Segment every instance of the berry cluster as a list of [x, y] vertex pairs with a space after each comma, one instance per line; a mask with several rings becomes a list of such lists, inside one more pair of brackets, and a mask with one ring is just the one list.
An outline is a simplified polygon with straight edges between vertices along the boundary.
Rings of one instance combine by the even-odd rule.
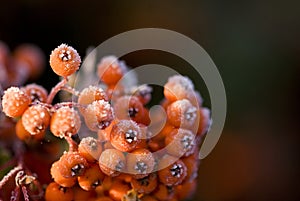
[[[210, 111], [202, 106], [202, 100], [198, 92], [194, 90], [193, 84], [189, 78], [179, 75], [171, 76], [164, 86], [164, 98], [160, 104], [166, 115], [150, 115], [147, 105], [151, 99], [152, 88], [147, 85], [129, 87], [121, 81], [128, 69], [125, 63], [112, 56], [105, 57], [97, 64], [97, 74], [102, 86], [89, 86], [78, 92], [68, 84], [69, 76], [73, 75], [80, 67], [81, 60], [76, 50], [68, 45], [62, 44], [51, 52], [50, 59], [50, 65], [54, 72], [63, 79], [48, 93], [43, 87], [35, 84], [30, 84], [23, 87], [10, 87], [5, 90], [2, 99], [2, 107], [5, 115], [16, 119], [16, 136], [25, 143], [44, 140], [46, 135], [51, 132], [56, 137], [65, 139], [69, 146], [67, 150], [51, 165], [50, 171], [53, 181], [46, 186], [44, 198], [46, 201], [59, 200], [72, 200], [123, 201], [138, 200], [142, 201], [169, 200], [185, 200], [191, 197], [196, 188], [196, 180], [199, 162], [198, 155], [201, 139], [206, 132], [210, 123]], [[70, 101], [52, 103], [55, 96], [61, 89], [70, 92], [75, 97]], [[152, 129], [157, 125], [161, 125], [161, 122], [167, 122], [159, 129]]]

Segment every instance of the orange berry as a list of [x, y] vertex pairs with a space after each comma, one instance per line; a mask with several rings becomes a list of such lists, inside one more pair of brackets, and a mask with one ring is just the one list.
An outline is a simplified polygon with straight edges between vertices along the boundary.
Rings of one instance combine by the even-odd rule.
[[161, 169], [161, 167], [164, 167], [166, 163], [169, 163], [169, 157], [164, 157], [166, 158], [161, 159], [159, 163], [159, 169], [158, 174], [160, 182], [168, 186], [171, 186], [180, 184], [185, 178], [187, 173], [187, 169], [185, 165], [180, 159], [168, 166], [168, 167]]
[[74, 194], [72, 189], [68, 188], [61, 187], [60, 185], [54, 182], [51, 182], [47, 187], [45, 193], [45, 200], [48, 201], [72, 201], [74, 198]]
[[113, 56], [106, 56], [108, 57], [103, 57], [99, 64], [98, 63], [97, 71], [99, 79], [103, 82], [108, 85], [115, 85], [122, 77], [124, 73], [125, 69], [125, 65], [121, 62], [118, 61], [117, 57]]
[[95, 200], [96, 198], [96, 192], [91, 190], [92, 191], [87, 191], [83, 189], [78, 186], [75, 186], [71, 189], [73, 189], [74, 195], [74, 200], [72, 201], [82, 201]]
[[197, 135], [202, 136], [207, 132], [211, 123], [210, 114], [210, 110], [207, 108], [201, 108], [200, 111], [200, 119], [198, 128]]
[[51, 132], [56, 136], [62, 138], [65, 136], [71, 136], [77, 134], [81, 126], [81, 122], [80, 117], [77, 111], [73, 108], [67, 107], [68, 106], [63, 106], [55, 111], [51, 118], [50, 127]]
[[185, 200], [191, 200], [197, 189], [197, 181], [195, 180], [193, 180], [189, 182], [185, 182], [175, 187], [176, 197], [180, 200], [184, 201]]
[[35, 84], [30, 84], [21, 89], [30, 97], [31, 101], [32, 102], [36, 102], [36, 101], [40, 102], [44, 102], [45, 103], [47, 99], [48, 94], [45, 88], [39, 85]]
[[112, 129], [116, 122], [116, 120], [113, 120], [110, 124], [109, 126], [104, 129], [101, 129], [97, 131], [98, 140], [102, 142], [105, 142], [110, 141], [110, 134]]
[[168, 120], [171, 124], [178, 128], [180, 127], [183, 128], [191, 128], [195, 126], [195, 123], [197, 123], [198, 117], [199, 116], [198, 113], [197, 108], [192, 105], [189, 100], [185, 99], [181, 99], [183, 100], [178, 100], [174, 102], [167, 108], [167, 112]]
[[[102, 88], [90, 85], [90, 86], [86, 88], [81, 91], [79, 96], [78, 99], [78, 103], [82, 105], [82, 106], [86, 106], [96, 100], [103, 100], [108, 101], [108, 98], [105, 92]], [[79, 108], [81, 113], [83, 114], [84, 112], [84, 110], [80, 108]]]
[[76, 178], [75, 177], [71, 177], [67, 178], [61, 175], [60, 169], [62, 166], [60, 162], [61, 161], [57, 161], [53, 163], [50, 170], [51, 175], [55, 182], [61, 186], [66, 187], [70, 187], [74, 186], [76, 182]]
[[192, 155], [181, 159], [183, 161], [187, 168], [187, 173], [186, 177], [183, 182], [188, 182], [196, 179], [198, 174], [198, 168], [200, 161], [194, 156], [196, 155]]
[[59, 170], [62, 176], [68, 178], [76, 177], [82, 175], [88, 166], [86, 159], [77, 152], [65, 152], [60, 158], [59, 160], [60, 168]]
[[116, 149], [105, 149], [101, 154], [99, 160], [99, 165], [103, 173], [104, 173], [109, 176], [113, 176], [111, 177], [117, 176], [122, 172], [125, 170], [125, 166], [126, 162], [124, 154], [120, 151]]
[[174, 75], [168, 79], [168, 81], [164, 86], [164, 94], [165, 98], [172, 102], [178, 100], [184, 99], [184, 98], [188, 99], [190, 97], [194, 95], [194, 87], [192, 81], [187, 77], [179, 75]]
[[167, 135], [165, 139], [166, 148], [168, 153], [176, 157], [187, 156], [191, 155], [194, 152], [196, 145], [195, 133], [194, 135], [190, 130], [182, 129], [175, 129]]
[[154, 158], [152, 154], [149, 150], [145, 149], [139, 149], [127, 154], [126, 159], [127, 169], [128, 173], [132, 174], [134, 178], [138, 178], [137, 179], [145, 177], [153, 171], [155, 163]]
[[119, 98], [118, 98], [115, 103], [114, 105], [114, 109], [116, 117], [120, 120], [125, 119], [129, 120], [130, 119], [136, 121], [137, 123], [141, 123], [144, 117], [144, 109], [143, 105], [137, 97], [133, 96], [123, 96]]
[[59, 46], [51, 52], [50, 59], [50, 65], [52, 69], [56, 74], [60, 76], [65, 77], [69, 76], [74, 73], [78, 70], [81, 62], [81, 59], [79, 55], [76, 50], [72, 47], [65, 44], [62, 44]]
[[104, 174], [100, 169], [99, 165], [97, 164], [93, 164], [88, 168], [87, 168], [83, 174], [84, 175], [78, 176], [78, 183], [81, 188], [87, 191], [93, 190], [94, 189], [101, 184], [103, 180], [105, 175]]
[[138, 192], [138, 193], [147, 194], [151, 193], [157, 186], [157, 175], [154, 173], [152, 173], [147, 176], [147, 177], [140, 179], [133, 179], [131, 180], [131, 184], [132, 188]]
[[17, 87], [11, 87], [4, 91], [4, 94], [2, 98], [2, 107], [3, 111], [7, 116], [12, 117], [17, 117], [21, 116], [28, 107], [31, 102], [29, 96]]
[[174, 192], [174, 188], [170, 186], [167, 186], [163, 184], [159, 184], [155, 190], [156, 191], [152, 192], [153, 196], [159, 200], [165, 201], [169, 200], [174, 197], [175, 193]]
[[118, 201], [122, 200], [122, 199], [127, 193], [130, 189], [130, 187], [126, 184], [118, 180], [114, 182], [109, 190], [109, 194], [112, 199], [116, 201]]
[[90, 104], [87, 107], [84, 112], [84, 116], [85, 122], [88, 128], [93, 131], [97, 131], [100, 129], [104, 129], [109, 126], [112, 121], [114, 117], [113, 110], [111, 106], [107, 101], [103, 100], [97, 100], [95, 101], [94, 101]]
[[130, 120], [121, 120], [114, 125], [111, 131], [110, 140], [111, 140], [111, 144], [117, 149], [121, 151], [128, 152], [134, 150], [140, 141], [139, 138], [140, 140], [141, 131], [139, 127], [134, 121]]
[[30, 133], [25, 129], [23, 125], [22, 120], [18, 120], [18, 122], [17, 122], [15, 127], [16, 131], [16, 134], [19, 139], [23, 141], [30, 139], [32, 137]]
[[102, 146], [100, 142], [94, 138], [92, 137], [86, 137], [82, 139], [81, 140], [78, 147], [78, 152], [89, 162], [93, 162], [98, 160], [101, 154], [102, 150]]
[[30, 107], [23, 113], [22, 120], [23, 125], [26, 130], [32, 135], [37, 135], [41, 133], [44, 133], [48, 126], [49, 126], [50, 120], [50, 114], [47, 108], [43, 107], [44, 106], [37, 104], [39, 105], [34, 105]]

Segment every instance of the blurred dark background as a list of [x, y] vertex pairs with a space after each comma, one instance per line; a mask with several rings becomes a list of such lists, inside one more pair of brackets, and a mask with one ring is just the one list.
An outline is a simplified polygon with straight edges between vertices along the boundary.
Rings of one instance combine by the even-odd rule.
[[[209, 54], [217, 66], [223, 79], [227, 94], [228, 110], [225, 128], [220, 140], [212, 153], [202, 161], [199, 172], [199, 181], [197, 194], [193, 200], [214, 201], [239, 201], [300, 200], [299, 114], [300, 82], [300, 39], [300, 16], [299, 12], [300, 1], [290, 0], [282, 1], [260, 0], [250, 1], [224, 1], [220, 0], [200, 1], [98, 1], [18, 0], [12, 1], [2, 0], [0, 8], [0, 39], [8, 44], [12, 50], [21, 43], [33, 43], [41, 47], [45, 54], [49, 55], [52, 49], [64, 42], [75, 47], [83, 57], [88, 46], [96, 46], [107, 39], [119, 33], [133, 29], [150, 27], [170, 29], [186, 35], [199, 43]], [[158, 63], [181, 68], [184, 74], [188, 74], [188, 64], [173, 55], [157, 51], [144, 51], [133, 53], [123, 57], [130, 66], [136, 66], [149, 63]], [[41, 79], [36, 81], [49, 89], [57, 82], [57, 78], [48, 66]], [[209, 106], [209, 99], [207, 91], [201, 81], [193, 80], [201, 91], [205, 101], [205, 105]]]

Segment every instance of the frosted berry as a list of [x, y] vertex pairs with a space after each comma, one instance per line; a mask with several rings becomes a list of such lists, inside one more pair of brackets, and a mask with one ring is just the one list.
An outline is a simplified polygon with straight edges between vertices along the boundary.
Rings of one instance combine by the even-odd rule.
[[89, 167], [88, 167], [82, 175], [78, 177], [78, 183], [80, 187], [84, 190], [89, 191], [94, 189], [98, 186], [102, 184], [103, 178], [104, 180], [105, 175], [100, 169], [99, 165], [97, 164], [93, 164]]
[[97, 100], [95, 101], [94, 101], [90, 104], [87, 107], [84, 112], [84, 116], [85, 122], [88, 128], [93, 131], [97, 131], [100, 129], [104, 129], [109, 126], [112, 121], [114, 117], [113, 110], [111, 106], [107, 101], [103, 100]]
[[21, 116], [24, 112], [29, 106], [30, 102], [31, 104], [30, 98], [25, 92], [21, 90], [17, 87], [11, 87], [4, 91], [4, 94], [2, 100], [2, 107], [3, 111], [7, 116], [12, 117], [17, 117]]
[[188, 98], [192, 96], [194, 96], [194, 86], [191, 80], [187, 77], [179, 75], [176, 75], [169, 78], [167, 83], [164, 86], [164, 94], [166, 99], [172, 102], [178, 100], [185, 99], [183, 98]]
[[31, 101], [32, 102], [46, 102], [48, 94], [45, 88], [39, 85], [35, 84], [29, 84], [22, 88], [22, 90], [30, 97]]
[[125, 157], [121, 151], [114, 149], [107, 149], [103, 151], [99, 159], [99, 165], [101, 169], [106, 175], [111, 176], [117, 176], [121, 173], [119, 172], [123, 172], [125, 169], [126, 162]]
[[70, 201], [74, 199], [74, 194], [72, 189], [70, 188], [61, 187], [60, 185], [54, 182], [51, 182], [47, 187], [45, 193], [45, 200], [48, 201]]
[[117, 57], [113, 56], [109, 56], [102, 58], [102, 59], [98, 65], [97, 70], [98, 76], [101, 81], [108, 85], [114, 85], [121, 79], [123, 75], [125, 70], [125, 65], [120, 62], [119, 62]]
[[113, 126], [110, 137], [111, 143], [115, 148], [121, 151], [128, 152], [134, 150], [139, 143], [141, 138], [141, 133], [142, 135], [140, 128], [134, 121], [130, 120], [121, 120]]
[[197, 108], [192, 105], [189, 100], [185, 99], [181, 99], [183, 100], [178, 100], [174, 102], [170, 105], [168, 106], [167, 111], [168, 121], [173, 125], [178, 128], [181, 127], [185, 128], [189, 128], [194, 127], [197, 122], [199, 116]]
[[71, 136], [77, 133], [78, 133], [79, 129], [80, 129], [81, 123], [80, 117], [77, 111], [73, 108], [67, 107], [68, 106], [63, 106], [55, 111], [51, 118], [50, 127], [51, 132], [56, 136], [59, 137], [63, 138], [65, 136]]
[[82, 156], [77, 152], [66, 152], [61, 156], [59, 160], [60, 168], [59, 170], [62, 176], [68, 178], [76, 177], [82, 175], [88, 166], [88, 163], [84, 157]]
[[71, 187], [75, 185], [76, 181], [76, 177], [66, 177], [62, 175], [60, 170], [63, 166], [63, 164], [59, 161], [57, 161], [53, 163], [50, 170], [50, 173], [55, 182], [61, 186], [66, 187]]
[[62, 44], [53, 50], [50, 56], [50, 65], [52, 69], [56, 74], [60, 76], [65, 77], [69, 76], [78, 70], [81, 62], [81, 59], [79, 55], [76, 50], [72, 47], [65, 44]]
[[78, 148], [79, 153], [86, 158], [86, 160], [90, 162], [94, 162], [98, 160], [102, 151], [102, 146], [100, 142], [94, 138], [92, 137], [84, 137], [80, 142]]
[[31, 135], [37, 135], [41, 133], [45, 132], [45, 131], [49, 125], [50, 121], [50, 115], [48, 109], [40, 105], [34, 105], [30, 107], [23, 113], [22, 120], [24, 127]]

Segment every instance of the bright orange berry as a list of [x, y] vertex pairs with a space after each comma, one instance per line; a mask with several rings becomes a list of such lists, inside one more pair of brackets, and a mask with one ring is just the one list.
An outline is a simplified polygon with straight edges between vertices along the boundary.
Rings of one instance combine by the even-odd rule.
[[181, 159], [183, 161], [187, 168], [187, 175], [183, 182], [188, 182], [196, 179], [198, 174], [198, 168], [200, 161], [199, 159], [194, 156], [196, 155], [190, 155], [192, 156], [185, 157]]
[[190, 130], [183, 129], [179, 128], [181, 129], [175, 129], [166, 136], [165, 141], [166, 148], [168, 153], [176, 157], [188, 156], [192, 154], [194, 152], [196, 145], [195, 133], [194, 135]]
[[133, 177], [138, 179], [143, 178], [150, 174], [153, 171], [155, 163], [154, 158], [152, 154], [149, 150], [145, 149], [137, 149], [132, 152], [127, 154], [126, 158], [127, 170]]
[[107, 196], [102, 196], [95, 199], [97, 200], [94, 201], [112, 201], [114, 200]]
[[61, 186], [66, 187], [71, 187], [75, 185], [76, 181], [76, 177], [71, 177], [67, 178], [61, 175], [60, 169], [62, 166], [60, 162], [61, 161], [57, 161], [53, 163], [50, 170], [51, 175], [55, 182]]
[[79, 55], [76, 50], [72, 47], [65, 44], [62, 44], [53, 50], [50, 56], [50, 65], [52, 69], [56, 74], [60, 76], [65, 77], [69, 76], [74, 73], [78, 70], [81, 62], [81, 59]]
[[97, 164], [93, 164], [88, 168], [87, 168], [83, 174], [84, 175], [78, 176], [78, 183], [81, 188], [87, 191], [93, 190], [94, 189], [98, 186], [101, 185], [105, 175], [104, 174], [100, 169], [99, 165]]
[[160, 182], [164, 184], [164, 185], [171, 186], [180, 184], [185, 178], [187, 173], [187, 169], [185, 165], [180, 159], [165, 168], [161, 169], [161, 167], [164, 167], [166, 163], [169, 163], [169, 157], [165, 157], [159, 161], [159, 169], [158, 174]]
[[22, 120], [18, 120], [18, 121], [15, 128], [16, 130], [16, 134], [19, 139], [23, 141], [25, 141], [31, 138], [32, 137], [30, 133], [25, 129], [23, 125]]
[[101, 154], [99, 160], [99, 165], [103, 173], [104, 173], [109, 176], [113, 176], [111, 177], [117, 176], [122, 172], [125, 170], [125, 166], [126, 162], [124, 154], [120, 151], [116, 149], [105, 149]]
[[118, 61], [117, 57], [113, 56], [109, 56], [102, 58], [102, 59], [98, 65], [97, 70], [98, 76], [101, 81], [108, 85], [115, 85], [122, 77], [124, 73], [125, 69], [125, 65], [121, 62]]
[[48, 201], [72, 201], [74, 198], [74, 194], [72, 189], [70, 188], [61, 187], [60, 185], [54, 182], [51, 182], [47, 187], [45, 193], [45, 200]]
[[11, 87], [4, 91], [4, 94], [2, 98], [2, 107], [3, 111], [7, 116], [12, 117], [17, 117], [21, 116], [24, 112], [29, 106], [30, 102], [31, 104], [30, 98], [28, 95], [17, 87]]
[[128, 152], [134, 150], [139, 143], [140, 141], [141, 131], [139, 127], [134, 121], [130, 120], [121, 120], [114, 125], [112, 129], [110, 137], [111, 143], [115, 148], [121, 151]]
[[196, 180], [192, 180], [192, 181], [182, 183], [182, 184], [175, 186], [176, 197], [180, 200], [184, 201], [185, 200], [191, 200], [197, 189], [197, 182]]
[[127, 193], [130, 189], [129, 185], [126, 184], [121, 181], [118, 180], [114, 182], [111, 187], [109, 191], [109, 194], [112, 199], [116, 201], [119, 201], [123, 199], [123, 198]]
[[88, 128], [93, 131], [97, 131], [100, 129], [104, 129], [109, 126], [112, 121], [114, 117], [113, 110], [111, 106], [107, 101], [103, 100], [97, 100], [95, 101], [94, 101], [90, 104], [87, 107], [84, 112], [84, 116], [85, 122]]
[[189, 100], [185, 99], [184, 99], [173, 102], [171, 105], [170, 104], [167, 110], [168, 121], [173, 125], [178, 128], [191, 128], [195, 126], [198, 122], [199, 116], [197, 108], [192, 105]]
[[163, 184], [159, 184], [155, 190], [152, 194], [157, 200], [167, 201], [174, 197], [175, 196], [174, 187], [170, 186], [167, 186]]
[[143, 196], [143, 198], [142, 196], [140, 200], [143, 201], [158, 201], [154, 196], [146, 195]]
[[74, 200], [72, 201], [91, 201], [96, 199], [96, 192], [92, 190], [88, 191], [87, 191], [83, 189], [79, 186], [75, 186], [71, 189], [73, 189], [74, 195]]
[[63, 138], [65, 136], [71, 136], [77, 134], [81, 126], [81, 122], [80, 117], [77, 111], [73, 108], [67, 107], [68, 106], [64, 106], [56, 110], [52, 116], [50, 124], [50, 129], [51, 131], [55, 136]]
[[32, 103], [37, 101], [40, 102], [46, 102], [48, 94], [45, 88], [39, 85], [35, 84], [29, 84], [22, 88], [22, 89], [30, 98]]
[[78, 148], [78, 152], [89, 162], [94, 162], [98, 160], [101, 154], [102, 150], [102, 146], [100, 142], [94, 138], [92, 137], [84, 137], [86, 138], [82, 138], [79, 144]]
[[22, 118], [22, 122], [25, 129], [32, 135], [37, 135], [41, 133], [44, 133], [48, 126], [49, 126], [50, 120], [50, 114], [48, 110], [48, 109], [41, 105], [38, 104], [36, 105], [31, 106], [23, 113]]
[[77, 152], [65, 152], [60, 158], [59, 160], [60, 168], [59, 170], [62, 176], [68, 178], [76, 177], [82, 175], [88, 166], [86, 159]]

